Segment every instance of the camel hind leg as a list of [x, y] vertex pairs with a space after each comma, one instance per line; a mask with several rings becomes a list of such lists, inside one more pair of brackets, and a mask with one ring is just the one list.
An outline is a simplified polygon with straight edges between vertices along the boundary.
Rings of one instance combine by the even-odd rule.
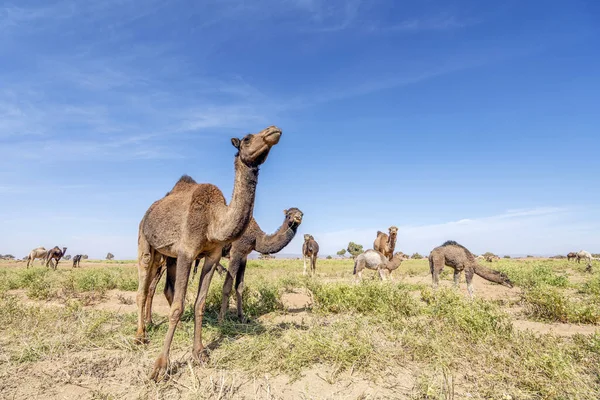
[[229, 304], [229, 300], [233, 286], [235, 278], [240, 267], [241, 259], [237, 256], [234, 253], [231, 257], [229, 264], [229, 268], [226, 274], [225, 280], [222, 291], [222, 301], [220, 310], [218, 318], [218, 322], [221, 323], [223, 322], [227, 312]]
[[444, 266], [444, 261], [443, 257], [441, 257], [434, 255], [430, 255], [429, 261], [430, 265], [430, 271], [432, 275], [432, 285], [435, 290], [439, 285], [439, 276]]
[[316, 274], [317, 256], [315, 253], [311, 258], [311, 276], [313, 276]]
[[465, 271], [465, 277], [466, 279], [468, 292], [471, 299], [473, 299], [474, 295], [474, 289], [472, 284], [472, 280], [474, 275], [474, 270], [471, 268], [466, 268]]
[[143, 343], [147, 342], [145, 324], [145, 310], [152, 280], [155, 278], [161, 258], [149, 244], [140, 234], [138, 248], [138, 290], [136, 298], [138, 309], [138, 317], [137, 330], [135, 338], [137, 343]]

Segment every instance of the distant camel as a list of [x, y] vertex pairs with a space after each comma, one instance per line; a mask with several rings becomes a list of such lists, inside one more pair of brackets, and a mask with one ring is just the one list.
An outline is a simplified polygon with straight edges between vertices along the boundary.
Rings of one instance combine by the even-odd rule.
[[495, 255], [489, 255], [484, 257], [486, 261], [491, 263], [492, 262], [495, 260], [499, 260], [500, 258], [499, 256]]
[[80, 266], [80, 262], [82, 257], [82, 255], [78, 254], [73, 257], [73, 268], [79, 267]]
[[306, 262], [307, 258], [309, 259], [311, 272], [311, 276], [316, 273], [316, 267], [319, 249], [319, 246], [312, 235], [304, 234], [304, 241], [302, 249], [304, 263], [304, 270], [303, 274], [306, 275], [307, 273], [307, 266]]
[[458, 287], [461, 272], [465, 270], [465, 275], [469, 294], [472, 299], [473, 291], [472, 283], [473, 275], [475, 274], [489, 281], [494, 282], [512, 288], [513, 285], [506, 275], [498, 271], [492, 270], [478, 264], [476, 259], [472, 253], [463, 246], [454, 241], [447, 241], [442, 245], [433, 249], [429, 256], [430, 271], [432, 275], [434, 289], [439, 283], [439, 275], [445, 265], [454, 268], [454, 286]]
[[575, 260], [577, 259], [577, 253], [573, 252], [569, 252], [567, 256], [568, 261]]
[[362, 271], [366, 268], [378, 271], [381, 280], [387, 280], [387, 278], [391, 278], [391, 272], [398, 268], [403, 261], [408, 259], [408, 256], [400, 252], [396, 253], [391, 260], [388, 260], [382, 253], [375, 250], [368, 250], [358, 256], [355, 261], [353, 274], [356, 275], [356, 281], [362, 280]]
[[587, 260], [587, 263], [586, 272], [592, 272], [592, 260], [594, 259], [590, 253], [584, 250], [580, 250], [576, 255], [578, 264], [583, 259]]
[[47, 267], [52, 264], [51, 261], [55, 259], [55, 265], [54, 263], [53, 269], [57, 269], [58, 264], [60, 260], [64, 255], [66, 251], [67, 247], [63, 247], [62, 251], [58, 246], [55, 246], [55, 247], [47, 252], [46, 257], [46, 267]]
[[383, 232], [379, 231], [377, 233], [377, 237], [373, 245], [373, 249], [383, 254], [388, 260], [392, 260], [396, 244], [398, 227], [392, 226], [389, 229], [389, 235]]
[[28, 268], [31, 262], [32, 267], [33, 266], [34, 260], [37, 259], [41, 259], [42, 265], [46, 259], [47, 251], [44, 247], [39, 247], [34, 249], [33, 249], [26, 258], [27, 262], [26, 268], [27, 267]]
[[282, 134], [279, 128], [271, 126], [256, 134], [248, 134], [243, 139], [232, 138], [231, 143], [238, 150], [234, 158], [235, 176], [232, 199], [228, 205], [220, 188], [210, 184], [199, 184], [185, 174], [167, 195], [152, 204], [146, 212], [139, 225], [138, 242], [138, 292], [137, 296], [138, 316], [136, 343], [146, 343], [146, 305], [150, 287], [163, 261], [167, 257], [167, 298], [170, 308], [167, 330], [161, 351], [155, 362], [150, 378], [155, 381], [162, 380], [167, 370], [170, 350], [175, 331], [183, 313], [191, 268], [195, 260], [201, 256], [205, 259], [200, 275], [198, 292], [194, 306], [194, 327], [192, 359], [201, 364], [208, 357], [202, 342], [202, 324], [206, 301], [215, 266], [221, 258], [223, 248], [242, 236], [252, 218], [260, 166], [266, 161], [272, 147], [278, 143]]

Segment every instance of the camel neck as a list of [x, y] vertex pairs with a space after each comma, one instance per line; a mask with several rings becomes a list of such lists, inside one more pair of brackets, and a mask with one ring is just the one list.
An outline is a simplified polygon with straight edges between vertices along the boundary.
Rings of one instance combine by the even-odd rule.
[[220, 219], [216, 227], [217, 229], [216, 240], [222, 242], [227, 242], [237, 238], [242, 234], [248, 225], [252, 216], [259, 170], [258, 167], [250, 167], [244, 164], [238, 156], [235, 160], [234, 164], [235, 168], [235, 178], [232, 198], [230, 203], [226, 208], [226, 212], [220, 215]]
[[255, 250], [263, 254], [272, 254], [280, 251], [291, 242], [295, 235], [298, 227], [295, 225], [291, 227], [287, 226], [287, 221], [284, 222], [275, 233], [268, 235], [261, 230], [256, 239]]

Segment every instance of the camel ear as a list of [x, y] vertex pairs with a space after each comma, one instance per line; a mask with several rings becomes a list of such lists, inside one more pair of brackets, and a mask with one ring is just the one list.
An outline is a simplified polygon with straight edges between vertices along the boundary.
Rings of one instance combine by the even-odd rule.
[[284, 211], [283, 209], [284, 215], [287, 215], [288, 211], [286, 208]]
[[231, 141], [232, 145], [236, 148], [239, 149], [240, 147], [240, 139], [236, 138], [232, 138]]

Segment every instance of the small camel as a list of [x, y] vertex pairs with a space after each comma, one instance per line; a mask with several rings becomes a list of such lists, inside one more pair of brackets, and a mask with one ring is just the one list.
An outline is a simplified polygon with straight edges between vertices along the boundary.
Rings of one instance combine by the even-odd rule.
[[56, 270], [59, 262], [61, 258], [65, 255], [67, 247], [63, 247], [62, 251], [58, 246], [55, 246], [54, 248], [48, 251], [45, 258], [46, 262], [46, 267], [51, 266], [52, 266], [52, 260], [55, 260], [55, 263], [53, 267]]
[[26, 267], [29, 268], [30, 264], [33, 266], [35, 259], [40, 259], [43, 266], [47, 254], [47, 250], [43, 247], [40, 247], [33, 249], [26, 258], [27, 262]]
[[304, 262], [304, 268], [303, 275], [307, 275], [307, 265], [306, 260], [309, 259], [310, 264], [311, 276], [316, 273], [316, 267], [319, 249], [319, 246], [312, 235], [306, 234], [304, 236], [304, 241], [302, 251]]
[[[296, 208], [291, 208], [284, 211], [285, 218], [283, 223], [274, 234], [269, 235], [264, 232], [253, 218], [241, 238], [229, 245], [223, 248], [222, 256], [230, 258], [228, 270], [222, 269], [227, 273], [223, 287], [222, 303], [218, 319], [219, 323], [223, 322], [229, 303], [229, 299], [235, 278], [235, 289], [237, 304], [237, 314], [240, 321], [245, 322], [242, 305], [243, 301], [244, 279], [248, 255], [254, 250], [264, 254], [271, 254], [279, 252], [292, 241], [303, 218], [303, 212]], [[146, 317], [147, 321], [151, 321], [151, 310], [153, 291], [151, 291], [147, 305], [148, 312]], [[159, 277], [152, 285], [154, 290]], [[196, 260], [196, 266], [200, 261]]]
[[396, 244], [398, 228], [392, 225], [389, 229], [389, 235], [384, 233], [385, 232], [378, 231], [376, 240], [374, 242], [373, 249], [385, 255], [388, 260], [392, 260], [392, 259]]
[[79, 254], [74, 256], [72, 262], [73, 260], [73, 268], [80, 267], [80, 263], [82, 256], [83, 255]]
[[468, 249], [454, 241], [448, 241], [440, 246], [433, 249], [429, 256], [430, 271], [432, 275], [433, 285], [435, 289], [439, 284], [439, 275], [445, 265], [454, 268], [454, 286], [458, 287], [461, 272], [464, 271], [467, 283], [467, 286], [470, 297], [473, 298], [474, 292], [472, 284], [472, 279], [475, 274], [489, 281], [494, 282], [512, 288], [513, 284], [505, 274], [485, 267], [479, 264], [474, 256]]
[[207, 358], [202, 341], [202, 323], [206, 299], [216, 264], [221, 260], [223, 247], [241, 237], [249, 224], [252, 217], [260, 165], [266, 161], [272, 147], [278, 143], [282, 134], [279, 128], [271, 126], [256, 134], [248, 134], [242, 139], [234, 138], [230, 141], [237, 150], [234, 160], [235, 180], [231, 203], [227, 205], [224, 195], [216, 186], [209, 184], [198, 184], [190, 176], [183, 176], [166, 196], [152, 204], [145, 214], [139, 226], [138, 243], [138, 273], [139, 284], [137, 297], [138, 317], [136, 343], [147, 343], [145, 319], [147, 300], [150, 287], [166, 257], [167, 280], [165, 294], [170, 305], [169, 323], [162, 350], [155, 362], [150, 378], [157, 381], [163, 378], [168, 366], [170, 349], [174, 334], [184, 309], [184, 301], [193, 261], [204, 256], [205, 261], [201, 272], [198, 293], [194, 307], [194, 333], [192, 358], [200, 364]]
[[590, 253], [584, 250], [580, 250], [576, 255], [577, 262], [579, 263], [583, 259], [587, 261], [587, 266], [585, 271], [588, 272], [592, 272], [592, 260], [594, 259]]
[[403, 261], [408, 259], [408, 256], [400, 252], [395, 253], [392, 260], [388, 260], [386, 256], [380, 252], [375, 250], [368, 250], [356, 257], [353, 274], [356, 275], [355, 281], [362, 281], [362, 271], [366, 268], [378, 271], [381, 280], [391, 279], [391, 272], [397, 269]]

